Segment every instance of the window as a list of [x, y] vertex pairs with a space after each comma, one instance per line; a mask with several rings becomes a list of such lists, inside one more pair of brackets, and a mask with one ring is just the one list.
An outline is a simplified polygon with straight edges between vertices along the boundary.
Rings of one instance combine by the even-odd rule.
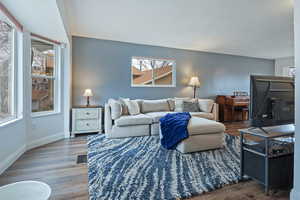
[[16, 39], [15, 34], [15, 30], [5, 19], [0, 17], [0, 123], [8, 121], [12, 119], [16, 118], [16, 107], [15, 96], [16, 90], [15, 85], [15, 64], [14, 60], [16, 55], [15, 40]]
[[57, 96], [56, 91], [57, 93], [58, 69], [59, 65], [58, 58], [58, 46], [54, 44], [37, 39], [33, 38], [31, 41], [31, 65], [32, 87], [32, 112], [34, 113], [47, 112], [45, 113], [58, 111], [57, 108]]
[[131, 69], [131, 77], [132, 83], [131, 85], [135, 87], [174, 87], [176, 86], [175, 73], [176, 69], [175, 64], [175, 60], [165, 59], [144, 58], [140, 57], [134, 57], [132, 58]]

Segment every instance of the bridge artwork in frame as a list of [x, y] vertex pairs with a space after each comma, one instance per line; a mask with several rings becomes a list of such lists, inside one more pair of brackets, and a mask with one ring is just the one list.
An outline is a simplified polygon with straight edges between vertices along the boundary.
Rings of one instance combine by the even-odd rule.
[[131, 86], [134, 87], [176, 87], [176, 63], [174, 59], [165, 59], [145, 57], [132, 57], [131, 68]]

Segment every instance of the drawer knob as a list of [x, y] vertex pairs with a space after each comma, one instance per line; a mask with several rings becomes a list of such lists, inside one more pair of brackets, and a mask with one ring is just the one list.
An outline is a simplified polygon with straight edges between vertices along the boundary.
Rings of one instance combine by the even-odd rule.
[[90, 113], [88, 112], [86, 112], [86, 115], [90, 115]]
[[89, 126], [89, 123], [86, 123], [87, 126]]

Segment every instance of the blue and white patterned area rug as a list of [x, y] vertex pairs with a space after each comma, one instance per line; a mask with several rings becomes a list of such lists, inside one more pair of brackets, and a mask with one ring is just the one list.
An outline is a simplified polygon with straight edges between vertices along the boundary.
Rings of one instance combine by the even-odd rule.
[[149, 200], [186, 198], [222, 187], [227, 184], [236, 183], [239, 178], [240, 167], [239, 138], [225, 134], [225, 148], [217, 150], [187, 154], [182, 154], [175, 150], [167, 150], [160, 146], [159, 137], [153, 136], [139, 137], [120, 139], [106, 139], [104, 135], [88, 136], [88, 166], [89, 186], [90, 200], [110, 199], [113, 200], [125, 200], [130, 199]]

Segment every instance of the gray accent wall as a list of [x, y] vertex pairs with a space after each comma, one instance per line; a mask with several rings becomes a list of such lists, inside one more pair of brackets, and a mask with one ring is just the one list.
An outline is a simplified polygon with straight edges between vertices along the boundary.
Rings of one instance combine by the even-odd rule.
[[[197, 97], [210, 98], [214, 98], [219, 94], [231, 94], [235, 91], [249, 91], [249, 78], [250, 74], [259, 74], [274, 75], [274, 60], [262, 59], [238, 56], [202, 52], [162, 47], [136, 44], [121, 42], [79, 37], [72, 37], [73, 64], [72, 97], [73, 105], [78, 105], [85, 104], [85, 100], [82, 96], [84, 89], [89, 88], [93, 90], [94, 96], [91, 100], [91, 104], [102, 104], [110, 98], [126, 97], [133, 98], [141, 98], [154, 99], [170, 97], [181, 97], [192, 96], [193, 92], [192, 88], [187, 86], [187, 82], [191, 76], [199, 76], [201, 85], [197, 92]], [[131, 60], [132, 56], [163, 58], [170, 58], [176, 60], [176, 78], [176, 87], [159, 88], [131, 87]]]

